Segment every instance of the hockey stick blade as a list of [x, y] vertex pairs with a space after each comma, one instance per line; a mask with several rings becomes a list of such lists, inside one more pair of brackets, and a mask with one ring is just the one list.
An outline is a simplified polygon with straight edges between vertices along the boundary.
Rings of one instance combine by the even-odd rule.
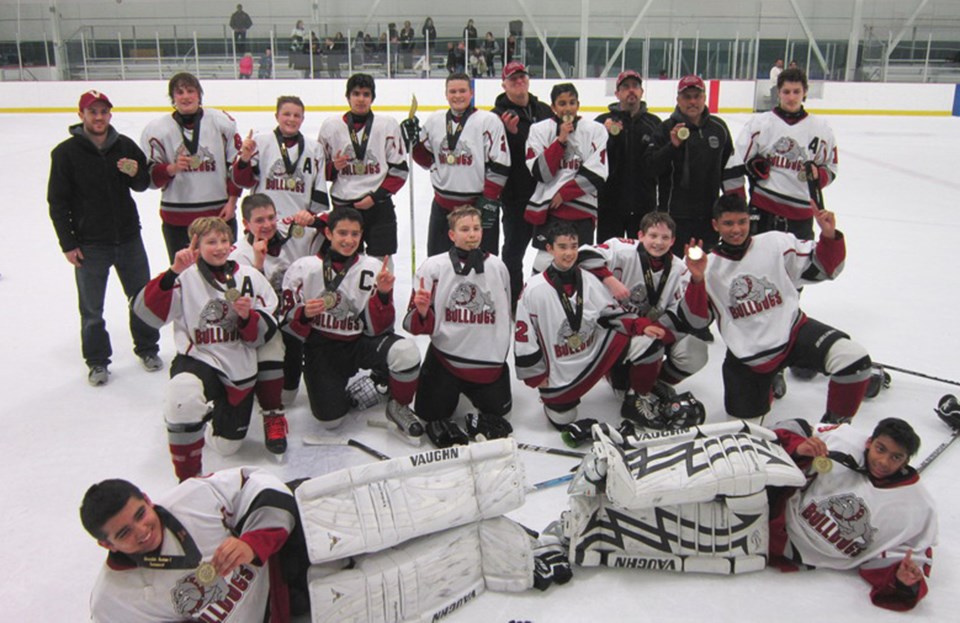
[[354, 447], [379, 460], [389, 460], [391, 457], [361, 442], [354, 439], [345, 439], [337, 437], [328, 437], [320, 435], [304, 435], [303, 440], [304, 445], [313, 446], [321, 445], [342, 446]]
[[587, 455], [583, 452], [555, 448], [520, 442], [517, 442], [518, 449], [545, 454], [550, 454], [558, 456], [581, 459]]
[[419, 437], [412, 437], [400, 431], [398, 427], [391, 422], [386, 420], [375, 418], [369, 418], [365, 421], [369, 427], [385, 429], [393, 434], [409, 445], [416, 447], [421, 447], [422, 443], [422, 439]]
[[875, 363], [875, 364], [887, 370], [891, 370], [906, 374], [955, 386], [960, 386], [960, 382], [942, 378], [924, 373], [903, 368], [883, 363]]
[[527, 492], [533, 492], [542, 490], [565, 484], [571, 482], [575, 474], [566, 474], [566, 475], [550, 479], [536, 483], [527, 487]]

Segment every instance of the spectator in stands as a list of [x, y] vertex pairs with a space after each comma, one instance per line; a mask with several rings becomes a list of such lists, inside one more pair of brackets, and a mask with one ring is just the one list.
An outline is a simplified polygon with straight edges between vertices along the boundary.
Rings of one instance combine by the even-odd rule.
[[247, 48], [246, 41], [246, 34], [253, 24], [251, 17], [243, 10], [242, 4], [238, 4], [236, 10], [231, 16], [229, 24], [230, 28], [234, 31], [235, 48], [237, 53], [245, 53]]
[[413, 63], [413, 56], [415, 32], [411, 25], [410, 21], [406, 19], [402, 28], [399, 33], [399, 38], [400, 50], [404, 69], [412, 68]]
[[496, 55], [500, 53], [500, 48], [499, 43], [492, 33], [488, 31], [483, 42], [484, 57], [486, 65], [486, 77], [493, 77], [495, 72], [494, 67], [494, 59]]
[[516, 52], [516, 36], [511, 34], [507, 40], [506, 50], [504, 51], [505, 55], [503, 62], [504, 67], [510, 62], [514, 59]]
[[358, 31], [354, 40], [352, 48], [352, 60], [353, 67], [357, 67], [361, 66], [365, 63], [366, 49], [364, 39], [364, 34], [362, 31]]
[[466, 49], [469, 50], [475, 48], [478, 41], [478, 34], [473, 19], [468, 19], [467, 25], [463, 28], [462, 37], [465, 41]]
[[307, 32], [303, 20], [298, 20], [290, 35], [290, 52], [293, 54], [305, 52], [305, 43]]
[[427, 17], [421, 29], [421, 34], [425, 40], [425, 55], [428, 60], [428, 64], [431, 56], [431, 49], [435, 49], [436, 47], [437, 32], [433, 22], [432, 17]]
[[264, 52], [259, 59], [258, 79], [268, 79], [272, 78], [273, 68], [272, 48], [266, 48]]
[[254, 61], [251, 53], [247, 52], [240, 60], [238, 64], [239, 66], [239, 79], [250, 79], [253, 73]]

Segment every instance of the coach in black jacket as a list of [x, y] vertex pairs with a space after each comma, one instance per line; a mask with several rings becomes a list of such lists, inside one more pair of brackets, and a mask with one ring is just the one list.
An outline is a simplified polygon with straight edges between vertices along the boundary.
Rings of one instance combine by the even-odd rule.
[[743, 168], [735, 156], [731, 134], [725, 123], [707, 110], [704, 82], [693, 74], [681, 79], [678, 85], [677, 108], [655, 134], [644, 156], [644, 165], [657, 175], [663, 175], [659, 191], [660, 209], [669, 212], [678, 225], [673, 252], [682, 257], [684, 245], [692, 238], [703, 241], [708, 250], [717, 243], [717, 235], [712, 226], [712, 208], [721, 192], [744, 194]]
[[[88, 382], [96, 387], [108, 381], [108, 367], [112, 351], [103, 316], [105, 294], [110, 267], [115, 267], [127, 298], [133, 297], [149, 280], [150, 274], [146, 253], [141, 239], [139, 214], [130, 190], [143, 191], [149, 186], [149, 174], [145, 156], [134, 141], [118, 133], [110, 124], [112, 103], [99, 91], [88, 91], [80, 97], [79, 113], [82, 123], [70, 127], [71, 137], [56, 147], [51, 154], [51, 169], [48, 186], [48, 199], [50, 215], [66, 260], [74, 266], [81, 318], [82, 352], [89, 369]], [[145, 324], [131, 312], [129, 318], [134, 350], [147, 370], [156, 371], [163, 367], [158, 355], [159, 332]]]

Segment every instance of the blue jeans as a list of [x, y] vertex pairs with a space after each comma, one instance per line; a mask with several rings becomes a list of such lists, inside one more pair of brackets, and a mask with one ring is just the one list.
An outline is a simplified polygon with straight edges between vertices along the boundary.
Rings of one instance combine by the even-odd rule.
[[[134, 297], [150, 279], [148, 261], [142, 241], [139, 236], [132, 240], [116, 245], [81, 245], [81, 251], [83, 255], [82, 265], [75, 269], [81, 325], [82, 354], [88, 366], [109, 364], [112, 350], [103, 315], [105, 295], [110, 268], [114, 267], [120, 279], [123, 290], [128, 299]], [[159, 331], [142, 322], [130, 309], [129, 314], [130, 331], [133, 338], [135, 354], [141, 357], [158, 354]]]

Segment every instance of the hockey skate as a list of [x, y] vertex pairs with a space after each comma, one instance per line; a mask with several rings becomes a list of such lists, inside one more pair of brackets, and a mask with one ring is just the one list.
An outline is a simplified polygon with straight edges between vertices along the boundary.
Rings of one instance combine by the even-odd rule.
[[426, 430], [427, 434], [433, 444], [439, 449], [448, 448], [457, 445], [466, 445], [470, 442], [467, 434], [462, 430], [450, 419], [427, 422]]
[[676, 399], [677, 393], [673, 386], [666, 382], [658, 379], [653, 387], [652, 392], [662, 403], [669, 403]]
[[853, 417], [848, 417], [838, 416], [828, 411], [823, 415], [819, 423], [832, 425], [851, 424]]
[[469, 413], [466, 418], [466, 427], [469, 438], [475, 441], [484, 441], [498, 439], [508, 437], [513, 431], [512, 427], [508, 421], [503, 417], [491, 415], [480, 412], [478, 413]]
[[771, 387], [774, 398], [778, 400], [783, 398], [787, 392], [787, 388], [783, 371], [781, 370], [776, 372], [771, 381]]
[[162, 370], [164, 367], [164, 361], [156, 354], [148, 354], [141, 357], [140, 360], [142, 367], [149, 372], [154, 372]]
[[409, 406], [401, 404], [392, 398], [387, 403], [385, 415], [389, 424], [389, 428], [398, 435], [401, 439], [410, 444], [416, 446], [420, 446], [424, 429], [414, 413]]
[[892, 380], [890, 374], [881, 366], [874, 364], [871, 369], [871, 373], [865, 394], [865, 398], [874, 398], [884, 389], [889, 388]]
[[640, 394], [630, 392], [626, 396], [621, 406], [621, 416], [641, 427], [651, 429], [662, 430], [668, 427], [666, 420], [662, 416], [662, 405], [656, 396], [652, 393]]
[[282, 409], [263, 411], [264, 439], [265, 445], [268, 451], [275, 455], [283, 455], [287, 448], [287, 441], [288, 425], [285, 417], [285, 413]]

